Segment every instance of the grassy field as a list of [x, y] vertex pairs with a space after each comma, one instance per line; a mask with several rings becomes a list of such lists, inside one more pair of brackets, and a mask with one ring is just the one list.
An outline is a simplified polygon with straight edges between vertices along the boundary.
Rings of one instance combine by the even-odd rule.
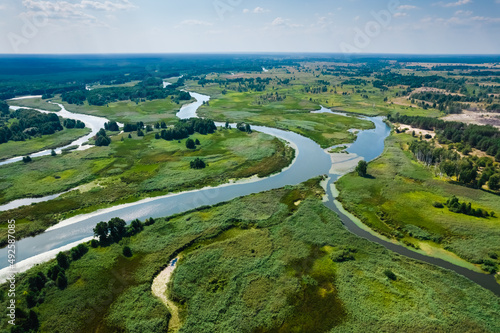
[[432, 205], [436, 202], [444, 203], [455, 194], [461, 201], [471, 202], [473, 207], [496, 212], [497, 217], [500, 211], [500, 201], [497, 195], [484, 191], [466, 187], [449, 182], [434, 176], [434, 171], [417, 162], [410, 153], [404, 149], [409, 141], [416, 140], [409, 135], [399, 134], [387, 138], [386, 149], [382, 156], [369, 164], [368, 171], [370, 177], [364, 178], [352, 173], [341, 178], [337, 184], [340, 194], [339, 198], [346, 209], [356, 214], [367, 225], [381, 234], [398, 239], [407, 244], [424, 249], [430, 247], [441, 247], [454, 253], [470, 262], [481, 265], [486, 260], [499, 264], [500, 263], [495, 257], [500, 256], [500, 217], [479, 218], [451, 212], [446, 208], [437, 208]]
[[78, 129], [65, 129], [63, 130], [51, 135], [45, 135], [41, 137], [25, 141], [10, 141], [7, 143], [0, 144], [0, 160], [3, 160], [18, 156], [26, 155], [45, 150], [58, 148], [69, 144], [79, 138], [91, 132], [90, 128]]
[[[59, 95], [49, 100], [58, 103], [63, 104], [68, 111], [78, 113], [104, 117], [110, 120], [125, 123], [135, 123], [141, 121], [145, 123], [153, 124], [160, 121], [171, 122], [177, 119], [175, 115], [184, 104], [191, 103], [194, 99], [190, 101], [180, 101], [178, 104], [169, 98], [165, 99], [141, 102], [137, 103], [130, 101], [122, 101], [110, 103], [106, 106], [98, 106], [90, 105], [86, 102], [82, 105], [69, 104], [62, 101]], [[60, 109], [57, 105], [49, 104], [46, 100], [36, 99], [28, 99], [26, 100], [9, 101], [9, 105], [32, 107], [52, 111], [59, 111]]]
[[7, 101], [9, 105], [14, 106], [20, 106], [28, 108], [41, 109], [49, 111], [60, 111], [60, 107], [57, 105], [49, 103], [41, 98], [31, 98], [33, 99], [11, 100]]
[[[110, 246], [92, 249], [79, 260], [71, 262], [65, 274], [68, 278], [68, 287], [61, 291], [50, 281], [37, 293], [34, 309], [40, 324], [40, 332], [166, 332], [170, 316], [165, 306], [151, 295], [151, 284], [154, 278], [179, 252], [184, 259], [179, 263], [169, 287], [171, 298], [177, 301], [181, 310], [182, 327], [179, 332], [488, 332], [499, 332], [500, 299], [468, 280], [449, 271], [399, 256], [346, 231], [336, 216], [322, 205], [321, 198], [323, 192], [316, 179], [295, 187], [289, 187], [236, 199], [230, 202], [157, 221], [140, 233]], [[18, 307], [27, 313], [26, 294], [29, 278], [40, 272], [45, 274], [56, 262], [52, 261], [35, 267], [17, 278]], [[6, 312], [8, 287], [4, 284], [0, 288], [1, 311]], [[1, 332], [9, 332], [5, 312], [0, 318]], [[121, 254], [124, 246], [132, 248], [133, 257], [127, 258]]]
[[[256, 175], [263, 177], [276, 172], [289, 165], [294, 156], [293, 150], [282, 142], [268, 135], [256, 132], [249, 134], [234, 130], [220, 130], [210, 135], [191, 135], [192, 140], [199, 139], [201, 145], [195, 150], [186, 149], [185, 140], [169, 142], [161, 139], [157, 140], [153, 131], [142, 138], [133, 133], [133, 138], [127, 139], [128, 133], [114, 136], [112, 144], [108, 147], [96, 147], [83, 151], [78, 151], [63, 155], [34, 158], [33, 162], [27, 164], [17, 163], [1, 167], [0, 192], [0, 204], [24, 197], [38, 197], [61, 192], [80, 186], [79, 190], [73, 191], [57, 199], [0, 213], [3, 222], [0, 226], [0, 239], [5, 240], [7, 219], [16, 219], [18, 227], [17, 234], [19, 238], [40, 232], [62, 219], [112, 205], [139, 200], [148, 197], [224, 183], [231, 179], [244, 178]], [[206, 169], [199, 170], [191, 169], [189, 163], [198, 156], [210, 165]]]

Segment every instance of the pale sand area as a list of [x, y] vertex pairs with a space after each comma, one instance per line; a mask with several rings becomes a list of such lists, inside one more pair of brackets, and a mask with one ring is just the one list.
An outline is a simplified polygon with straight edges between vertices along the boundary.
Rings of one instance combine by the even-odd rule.
[[166, 295], [167, 289], [167, 285], [171, 278], [171, 276], [177, 265], [179, 258], [179, 256], [170, 262], [167, 268], [164, 269], [154, 280], [152, 286], [152, 291], [153, 295], [160, 299], [170, 311], [172, 317], [169, 322], [169, 332], [173, 332], [177, 331], [180, 327], [180, 323], [179, 312], [177, 307], [174, 302], [170, 301]]
[[444, 120], [461, 122], [469, 124], [487, 125], [491, 125], [495, 127], [500, 129], [500, 113], [472, 112], [474, 111], [463, 111], [463, 114], [451, 114], [441, 119]]

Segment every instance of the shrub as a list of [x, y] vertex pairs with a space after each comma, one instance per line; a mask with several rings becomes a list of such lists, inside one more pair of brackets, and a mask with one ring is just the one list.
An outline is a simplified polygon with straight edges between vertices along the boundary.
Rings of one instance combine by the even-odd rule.
[[195, 142], [191, 139], [187, 139], [186, 142], [186, 148], [191, 149], [196, 149], [196, 147]]
[[434, 202], [433, 205], [435, 208], [444, 208], [444, 205], [442, 203], [438, 202]]
[[24, 163], [28, 163], [32, 161], [31, 157], [29, 156], [24, 156], [26, 157], [22, 157], [24, 158], [22, 159]]
[[190, 162], [190, 167], [193, 169], [202, 169], [206, 167], [206, 166], [205, 162], [201, 159], [200, 158], [196, 158], [196, 159]]
[[397, 278], [396, 276], [391, 270], [387, 269], [384, 271], [384, 275], [391, 280], [395, 281]]
[[132, 251], [130, 247], [128, 246], [126, 246], [124, 247], [122, 252], [125, 257], [132, 257]]

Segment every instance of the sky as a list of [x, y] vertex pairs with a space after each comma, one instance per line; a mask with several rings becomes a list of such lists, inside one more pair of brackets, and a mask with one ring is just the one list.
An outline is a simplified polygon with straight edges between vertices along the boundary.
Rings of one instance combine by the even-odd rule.
[[237, 53], [290, 52], [435, 54], [500, 54], [500, 0], [265, 0], [31, 0], [0, 0], [0, 54], [164, 53]]

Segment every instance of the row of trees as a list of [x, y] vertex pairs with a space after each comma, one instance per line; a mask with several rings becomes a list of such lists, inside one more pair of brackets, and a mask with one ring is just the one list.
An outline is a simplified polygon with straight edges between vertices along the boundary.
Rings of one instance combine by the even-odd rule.
[[119, 241], [125, 237], [130, 237], [139, 233], [147, 226], [154, 224], [155, 220], [152, 218], [148, 219], [143, 223], [137, 219], [133, 221], [127, 226], [126, 222], [122, 219], [116, 217], [107, 222], [99, 222], [93, 230], [94, 236], [98, 238], [98, 241], [93, 240], [91, 244], [93, 247], [97, 247], [99, 245], [104, 246], [119, 242]]
[[165, 129], [161, 131], [160, 136], [162, 139], [170, 141], [173, 140], [179, 140], [187, 138], [196, 132], [203, 135], [210, 134], [214, 133], [217, 129], [215, 124], [212, 120], [206, 119], [196, 118], [192, 118], [187, 120], [181, 120], [175, 124], [173, 128]]

